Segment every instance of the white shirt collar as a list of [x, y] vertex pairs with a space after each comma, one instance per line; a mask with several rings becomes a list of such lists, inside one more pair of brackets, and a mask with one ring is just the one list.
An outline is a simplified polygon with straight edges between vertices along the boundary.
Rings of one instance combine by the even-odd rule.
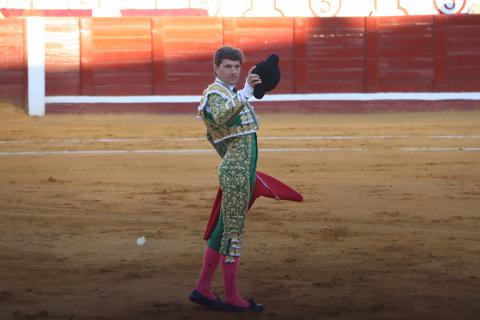
[[229, 85], [224, 82], [217, 77], [215, 78], [215, 82], [217, 82], [229, 88], [231, 92], [232, 91], [233, 93], [233, 89], [236, 87], [233, 85]]

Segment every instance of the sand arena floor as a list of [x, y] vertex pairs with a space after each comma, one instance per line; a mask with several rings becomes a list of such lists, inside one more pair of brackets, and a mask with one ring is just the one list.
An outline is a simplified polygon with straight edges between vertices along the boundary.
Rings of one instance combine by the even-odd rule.
[[[201, 238], [216, 191], [218, 158], [203, 139], [203, 126], [193, 115], [60, 115], [32, 118], [4, 103], [0, 112], [0, 319], [269, 319], [480, 319], [480, 112], [454, 112], [342, 115], [309, 114], [295, 115], [260, 114], [262, 127], [259, 133], [260, 152], [258, 169], [274, 176], [296, 188], [306, 198], [303, 203], [281, 202], [260, 198], [249, 215], [240, 275], [240, 290], [247, 297], [254, 297], [268, 307], [263, 314], [225, 315], [200, 308], [187, 300], [199, 271], [204, 244]], [[213, 290], [222, 295], [222, 277], [218, 271]], [[135, 240], [143, 234], [147, 244], [138, 247]]]

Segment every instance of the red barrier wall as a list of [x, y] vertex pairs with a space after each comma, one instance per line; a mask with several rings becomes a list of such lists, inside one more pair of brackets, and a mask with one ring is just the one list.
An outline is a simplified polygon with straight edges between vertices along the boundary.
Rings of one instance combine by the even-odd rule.
[[364, 92], [365, 88], [365, 18], [344, 18], [328, 19], [306, 18], [297, 20], [295, 32], [297, 49], [294, 59], [300, 60], [296, 65], [296, 81], [302, 85], [295, 91], [299, 93], [306, 92], [310, 93], [317, 92]]
[[434, 29], [434, 16], [421, 16], [419, 17], [406, 17], [403, 20], [398, 17], [373, 19], [369, 24], [376, 32], [372, 33], [372, 37], [376, 37], [376, 45], [372, 43], [372, 52], [376, 52], [376, 56], [373, 60], [377, 71], [371, 82], [373, 91], [390, 91], [427, 92], [434, 91], [434, 62], [435, 56], [433, 31]]
[[[199, 95], [207, 83], [212, 80], [212, 53], [219, 46], [227, 44], [243, 48], [247, 58], [244, 73], [252, 65], [274, 51], [281, 56], [282, 81], [274, 93], [351, 92], [415, 92], [480, 91], [480, 16], [475, 15], [425, 16], [349, 18], [223, 18], [199, 17], [46, 18], [46, 95]], [[24, 19], [0, 19], [0, 99], [13, 99], [20, 104], [24, 102], [23, 89], [25, 81], [24, 58]]]
[[24, 91], [26, 79], [25, 65], [24, 24], [22, 20], [10, 19], [0, 20], [0, 100], [11, 102], [23, 106], [25, 101]]
[[451, 91], [479, 91], [480, 77], [480, 16], [455, 17], [437, 17], [440, 21], [438, 31], [439, 35], [445, 37], [439, 39], [439, 48], [436, 52], [437, 55], [445, 59], [446, 63], [439, 63], [445, 74], [442, 85], [447, 87]]
[[81, 89], [81, 95], [152, 95], [152, 39], [151, 20], [142, 18], [113, 18], [107, 19], [103, 18], [93, 19], [86, 18], [80, 20], [80, 43], [81, 51], [80, 68], [82, 84]]
[[223, 44], [223, 19], [217, 18], [168, 17], [170, 18], [152, 18], [152, 38], [153, 76], [154, 82], [153, 93], [160, 95], [189, 94], [201, 94], [204, 85], [212, 80], [212, 53]]
[[45, 65], [46, 75], [46, 95], [79, 95], [81, 86], [80, 67], [80, 55], [79, 26], [78, 19], [64, 18], [49, 18], [45, 31], [46, 35]]

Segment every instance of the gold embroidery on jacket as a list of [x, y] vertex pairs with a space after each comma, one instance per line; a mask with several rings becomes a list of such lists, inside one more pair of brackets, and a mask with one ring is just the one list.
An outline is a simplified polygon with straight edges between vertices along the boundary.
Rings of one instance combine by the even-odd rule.
[[234, 93], [224, 86], [217, 83], [213, 83], [205, 90], [199, 108], [199, 114], [202, 118], [215, 144], [216, 143], [232, 137], [243, 135], [255, 132], [258, 128], [255, 117], [250, 108], [243, 104], [238, 95]]

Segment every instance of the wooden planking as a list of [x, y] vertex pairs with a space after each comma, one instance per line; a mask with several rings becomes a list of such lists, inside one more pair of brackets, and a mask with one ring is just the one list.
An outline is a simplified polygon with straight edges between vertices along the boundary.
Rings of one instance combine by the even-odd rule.
[[400, 36], [393, 36], [384, 33], [380, 34], [380, 38], [382, 47], [389, 48], [403, 48], [412, 49], [420, 47], [423, 48], [431, 48], [432, 44], [432, 33], [423, 33], [423, 32], [419, 34], [403, 34]]
[[[479, 63], [480, 49], [480, 20], [478, 16], [443, 16], [423, 17], [313, 18], [256, 18], [164, 17], [140, 18], [47, 18], [46, 30], [47, 34], [46, 51], [47, 95], [108, 94], [130, 95], [137, 94], [199, 94], [213, 78], [212, 63], [213, 51], [224, 44], [242, 47], [247, 59], [243, 69], [243, 77], [247, 69], [274, 51], [281, 57], [282, 82], [273, 93], [411, 91], [480, 91]], [[23, 27], [23, 20], [5, 19], [0, 22], [0, 97], [23, 96], [25, 77]]]
[[[392, 91], [414, 91], [449, 90], [448, 84], [457, 86], [476, 73], [463, 67], [465, 63], [475, 69], [480, 43], [471, 33], [478, 34], [478, 18], [452, 18], [446, 17], [448, 28], [439, 27], [439, 32], [435, 29], [442, 17], [418, 16], [416, 17], [318, 18], [225, 19], [204, 17], [165, 17], [143, 20], [143, 18], [99, 19], [92, 20], [89, 62], [94, 68], [89, 79], [95, 83], [96, 91], [109, 81], [109, 92], [128, 81], [119, 69], [128, 70], [135, 82], [149, 81], [149, 76], [145, 74], [151, 69], [152, 92], [156, 94], [197, 94], [212, 78], [212, 53], [223, 43], [243, 48], [247, 58], [244, 71], [274, 51], [281, 56], [282, 82], [275, 92], [303, 92]], [[122, 25], [122, 31], [112, 29], [111, 24]]]
[[23, 83], [24, 79], [24, 72], [21, 70], [10, 70], [0, 69], [0, 86], [7, 85], [11, 85], [18, 86], [18, 84]]
[[338, 70], [332, 70], [320, 69], [319, 71], [315, 70], [311, 70], [309, 73], [311, 80], [309, 81], [313, 83], [318, 81], [321, 82], [325, 82], [329, 81], [336, 82], [342, 81], [351, 82], [363, 82], [357, 79], [363, 79], [363, 69], [355, 68], [348, 69], [344, 68], [340, 73]]
[[434, 43], [432, 31], [434, 26], [433, 17], [421, 17], [377, 17], [378, 49], [378, 82], [380, 91], [430, 91], [434, 90], [435, 67], [434, 60]]
[[432, 91], [433, 84], [433, 80], [419, 80], [414, 82], [404, 81], [398, 81], [393, 78], [387, 78], [385, 79], [381, 79], [382, 85], [382, 91], [387, 92], [398, 92], [400, 87], [402, 92], [428, 92]]
[[375, 92], [379, 91], [380, 87], [379, 78], [379, 71], [380, 67], [378, 62], [379, 56], [378, 48], [379, 46], [378, 23], [378, 19], [373, 17], [365, 18], [365, 71], [364, 75], [365, 81], [365, 92]]
[[127, 38], [146, 35], [149, 33], [151, 26], [150, 19], [146, 18], [128, 18], [124, 17], [122, 18], [91, 18], [91, 24], [90, 22], [92, 36], [95, 38], [103, 38], [123, 37]]
[[397, 32], [400, 30], [412, 30], [414, 31], [420, 29], [431, 30], [432, 26], [432, 21], [434, 16], [385, 16], [381, 17], [376, 17], [377, 21], [379, 30], [386, 31]]
[[137, 95], [151, 95], [151, 89], [149, 86], [142, 83], [133, 83], [129, 85], [114, 83], [116, 84], [104, 84], [100, 86], [96, 86], [92, 88], [89, 94], [91, 95], [95, 95], [104, 96], [102, 95], [111, 96]]
[[45, 65], [46, 75], [46, 95], [53, 95], [58, 94], [67, 95], [77, 95], [81, 94], [80, 85], [80, 62], [79, 23], [78, 19], [66, 18], [47, 18], [45, 27], [46, 37]]
[[173, 63], [169, 63], [166, 68], [169, 73], [174, 73], [195, 74], [204, 74], [213, 75], [213, 68], [212, 66], [213, 64], [211, 56], [208, 61], [196, 61], [180, 60]]
[[448, 57], [448, 63], [446, 66], [446, 68], [456, 67], [457, 66], [461, 67], [466, 66], [470, 66], [474, 67], [478, 66], [478, 62], [479, 56], [477, 55], [468, 54], [458, 55], [449, 54]]
[[92, 44], [94, 52], [149, 52], [151, 49], [151, 39], [149, 35], [134, 37], [136, 36], [124, 37], [92, 37]]
[[387, 47], [381, 46], [379, 49], [380, 61], [386, 59], [403, 59], [407, 58], [412, 59], [428, 59], [433, 60], [433, 49], [431, 44], [430, 46], [406, 47], [397, 47], [395, 46], [391, 47]]
[[126, 63], [131, 62], [149, 64], [151, 61], [151, 50], [145, 51], [139, 51], [135, 52], [127, 51], [121, 51], [97, 50], [91, 53], [91, 58], [101, 64], [102, 63], [108, 64], [109, 63]]
[[87, 49], [82, 51], [81, 61], [82, 89], [83, 94], [104, 95], [119, 95], [152, 94], [152, 44], [151, 21], [147, 18], [83, 18], [81, 22], [81, 44]]
[[312, 18], [307, 18], [305, 21], [305, 30], [306, 52], [305, 62], [306, 72], [306, 92], [347, 92], [349, 91], [360, 92], [364, 91], [365, 79], [364, 80], [365, 68], [365, 20], [362, 18], [353, 18], [349, 19], [341, 18], [324, 18], [320, 19]]
[[364, 87], [363, 84], [356, 81], [350, 81], [342, 79], [341, 81], [321, 81], [309, 82], [306, 88], [306, 92], [327, 92], [332, 93], [353, 92], [362, 92]]
[[294, 23], [294, 19], [290, 18], [264, 18], [260, 19], [250, 18], [228, 18], [224, 20], [224, 40], [225, 44], [232, 45], [242, 49], [246, 57], [246, 61], [242, 71], [242, 78], [244, 78], [250, 67], [267, 58], [270, 54], [274, 53], [278, 54], [280, 58], [281, 80], [279, 84], [275, 89], [275, 93], [279, 93], [294, 92], [294, 74], [293, 69], [294, 59], [294, 38], [293, 33]]
[[219, 18], [197, 17], [182, 18], [176, 17], [153, 18], [152, 22], [153, 44], [153, 51], [154, 93], [159, 94], [200, 94], [206, 85], [213, 80], [213, 52], [223, 44], [223, 20]]
[[26, 81], [25, 60], [24, 31], [24, 20], [11, 18], [0, 20], [0, 100], [11, 102], [23, 106], [25, 102], [25, 85]]
[[446, 58], [447, 54], [447, 48], [446, 29], [447, 21], [448, 17], [444, 15], [440, 15], [434, 17], [433, 42], [434, 58], [434, 90], [438, 92], [444, 92], [448, 90], [448, 83], [447, 60]]
[[450, 27], [463, 26], [478, 26], [480, 25], [480, 21], [478, 15], [449, 15], [447, 16], [448, 24]]
[[388, 80], [392, 83], [408, 83], [408, 84], [417, 82], [422, 83], [428, 82], [433, 84], [433, 71], [430, 67], [430, 69], [426, 70], [420, 69], [414, 71], [406, 69], [402, 71], [403, 70], [392, 70], [388, 72], [386, 71], [382, 73], [381, 81], [385, 81]]
[[305, 26], [307, 29], [311, 29], [327, 31], [329, 32], [333, 30], [338, 29], [345, 31], [350, 31], [351, 34], [356, 32], [359, 37], [364, 31], [364, 18], [355, 18], [337, 17], [334, 18], [305, 18]]
[[16, 84], [9, 83], [5, 84], [1, 83], [3, 84], [0, 84], [0, 100], [14, 103], [20, 105], [18, 106], [23, 106], [24, 102], [23, 98], [24, 96], [25, 91], [24, 86], [23, 86]]
[[474, 16], [467, 16], [462, 19], [455, 17], [448, 17], [448, 22], [445, 27], [446, 47], [446, 67], [448, 75], [448, 88], [452, 91], [480, 91], [480, 41], [478, 37], [480, 33], [480, 20]]
[[[24, 58], [24, 54], [23, 47], [11, 47], [10, 46], [9, 51], [13, 52], [17, 52], [17, 54], [0, 55], [0, 70], [16, 70], [24, 72], [25, 67], [25, 63], [23, 59]], [[0, 39], [1, 41], [1, 37], [0, 35]]]
[[[476, 56], [480, 55], [480, 38], [475, 39], [463, 37], [457, 37], [455, 34], [447, 38], [447, 46], [453, 50], [448, 54], [452, 57], [458, 55], [464, 55], [464, 54]], [[480, 32], [478, 29], [475, 33]]]
[[104, 87], [105, 86], [114, 85], [123, 85], [127, 86], [132, 85], [141, 85], [147, 82], [151, 82], [151, 76], [147, 73], [129, 73], [129, 77], [118, 77], [118, 72], [105, 73], [107, 72], [101, 72], [103, 73], [98, 73], [94, 75], [94, 81], [98, 83], [105, 83]]
[[24, 66], [24, 55], [25, 51], [24, 44], [24, 21], [20, 19], [7, 19], [3, 20], [0, 20], [0, 41], [1, 45], [0, 54], [0, 68], [7, 69], [23, 70]]
[[293, 27], [294, 41], [294, 49], [293, 56], [294, 60], [293, 71], [294, 91], [295, 93], [306, 92], [307, 73], [305, 60], [307, 59], [306, 30], [306, 26], [305, 19], [301, 18], [295, 18]]
[[399, 70], [401, 71], [409, 68], [418, 69], [431, 69], [432, 63], [432, 58], [430, 57], [423, 58], [411, 57], [406, 57], [403, 59], [384, 59], [379, 62], [379, 66], [386, 71], [384, 72], [389, 72], [392, 70]]

